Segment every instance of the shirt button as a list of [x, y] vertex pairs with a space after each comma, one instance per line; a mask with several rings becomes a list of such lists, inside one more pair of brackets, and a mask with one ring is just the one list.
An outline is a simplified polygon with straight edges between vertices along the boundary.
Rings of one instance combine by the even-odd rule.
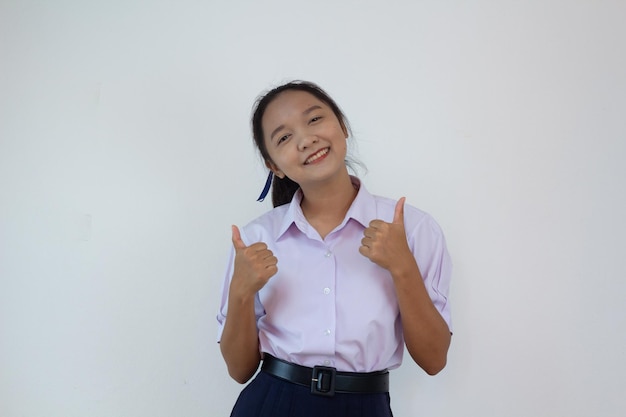
[[332, 255], [332, 252], [331, 251], [327, 251], [324, 256], [328, 258]]
[[329, 360], [324, 360], [324, 362], [323, 362], [325, 366], [327, 366], [331, 364], [331, 361]]
[[326, 329], [324, 332], [325, 335], [328, 336], [331, 334], [331, 330], [330, 329]]
[[323, 289], [323, 293], [326, 295], [330, 294], [331, 291], [330, 288], [327, 287]]

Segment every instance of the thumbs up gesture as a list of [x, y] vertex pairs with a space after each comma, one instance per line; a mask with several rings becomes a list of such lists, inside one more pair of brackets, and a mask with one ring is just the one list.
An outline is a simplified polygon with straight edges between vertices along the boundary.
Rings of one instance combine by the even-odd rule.
[[413, 257], [408, 245], [404, 224], [404, 209], [405, 197], [403, 197], [397, 202], [392, 223], [388, 223], [382, 220], [373, 220], [364, 231], [364, 236], [361, 242], [362, 246], [359, 248], [359, 252], [373, 262], [393, 273], [394, 269], [402, 268], [407, 261], [414, 262]]
[[268, 282], [271, 277], [277, 273], [277, 259], [264, 242], [257, 242], [247, 247], [241, 238], [240, 232], [237, 226], [232, 225], [232, 241], [235, 251], [234, 271], [231, 286], [231, 292], [236, 292], [243, 296], [253, 296]]

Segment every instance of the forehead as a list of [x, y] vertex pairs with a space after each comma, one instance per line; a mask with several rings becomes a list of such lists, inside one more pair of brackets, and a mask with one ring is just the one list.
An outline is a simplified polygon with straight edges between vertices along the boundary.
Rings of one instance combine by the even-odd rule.
[[303, 112], [314, 106], [318, 106], [322, 108], [329, 108], [329, 106], [312, 94], [305, 91], [295, 90], [288, 90], [277, 95], [268, 105], [263, 115], [262, 122], [264, 128], [272, 128], [269, 125], [276, 123], [280, 124], [286, 122], [289, 118], [302, 116]]

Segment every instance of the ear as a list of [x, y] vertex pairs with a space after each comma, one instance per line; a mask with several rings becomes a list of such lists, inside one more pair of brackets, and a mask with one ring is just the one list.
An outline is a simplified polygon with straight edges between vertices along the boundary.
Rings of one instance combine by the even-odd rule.
[[268, 160], [266, 160], [265, 163], [266, 167], [271, 170], [274, 174], [276, 176], [282, 179], [286, 176], [285, 175], [272, 161]]

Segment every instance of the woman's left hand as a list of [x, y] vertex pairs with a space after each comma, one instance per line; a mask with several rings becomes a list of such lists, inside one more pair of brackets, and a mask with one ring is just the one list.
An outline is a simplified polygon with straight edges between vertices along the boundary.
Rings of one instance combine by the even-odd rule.
[[434, 375], [444, 368], [447, 360], [447, 353], [450, 343], [450, 332], [447, 325], [429, 297], [423, 282], [416, 260], [408, 245], [404, 222], [404, 209], [405, 197], [397, 202], [392, 223], [388, 223], [381, 220], [373, 220], [365, 230], [362, 245], [359, 249], [360, 253], [378, 265], [388, 270], [391, 274], [395, 286], [402, 324], [404, 338], [407, 349], [414, 361], [430, 375]]
[[410, 266], [410, 263], [415, 261], [409, 248], [404, 225], [404, 209], [405, 197], [403, 197], [397, 202], [392, 223], [388, 223], [382, 220], [373, 220], [364, 231], [364, 236], [361, 242], [362, 246], [359, 248], [359, 252], [373, 262], [393, 273], [393, 270], [398, 270]]

